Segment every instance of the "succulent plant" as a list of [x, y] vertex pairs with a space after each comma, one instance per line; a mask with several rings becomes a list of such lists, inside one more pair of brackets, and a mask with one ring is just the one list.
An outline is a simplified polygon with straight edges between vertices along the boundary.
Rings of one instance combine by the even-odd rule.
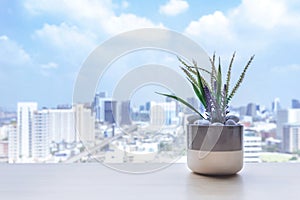
[[[198, 67], [196, 62], [192, 60], [192, 65], [187, 64], [183, 59], [178, 57], [179, 62], [183, 65], [180, 67], [185, 74], [201, 104], [205, 107], [205, 111], [206, 112], [202, 113], [196, 108], [183, 99], [171, 94], [157, 93], [164, 96], [172, 98], [180, 102], [191, 109], [196, 113], [202, 118], [208, 120], [212, 123], [220, 123], [225, 124], [226, 120], [226, 117], [229, 112], [228, 108], [229, 103], [235, 94], [237, 90], [241, 84], [250, 65], [254, 58], [254, 55], [251, 57], [245, 66], [239, 78], [234, 86], [230, 92], [229, 90], [231, 75], [232, 66], [235, 58], [235, 52], [231, 59], [227, 72], [226, 79], [225, 83], [222, 82], [222, 72], [221, 61], [220, 57], [219, 57], [217, 70], [216, 65], [215, 53], [210, 59], [211, 67], [210, 71], [200, 67]], [[201, 74], [202, 73], [208, 73], [210, 76], [210, 84], [205, 80]]]

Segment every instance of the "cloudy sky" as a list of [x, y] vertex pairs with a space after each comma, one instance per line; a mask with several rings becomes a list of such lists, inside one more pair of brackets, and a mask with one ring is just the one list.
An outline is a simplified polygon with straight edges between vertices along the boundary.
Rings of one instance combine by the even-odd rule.
[[[153, 27], [167, 28], [183, 34], [197, 42], [210, 55], [214, 52], [221, 56], [225, 66], [233, 52], [237, 50], [237, 56], [234, 74], [238, 74], [251, 55], [256, 54], [255, 59], [243, 84], [232, 103], [234, 105], [242, 105], [252, 101], [270, 107], [271, 102], [275, 97], [279, 97], [284, 107], [289, 107], [291, 98], [300, 99], [300, 2], [296, 0], [234, 0], [230, 1], [214, 0], [209, 1], [203, 0], [156, 0], [150, 1], [128, 0], [30, 0], [19, 1], [1, 0], [0, 8], [0, 107], [15, 109], [17, 101], [37, 101], [40, 106], [53, 106], [64, 103], [71, 103], [75, 80], [82, 64], [95, 47], [118, 33], [138, 28]], [[133, 66], [132, 58], [119, 62], [128, 67]], [[146, 52], [147, 58], [157, 59], [156, 52]], [[108, 77], [112, 77], [117, 71], [112, 68]], [[106, 82], [114, 83], [116, 82], [115, 78], [110, 78]], [[100, 90], [109, 90], [104, 84]]]

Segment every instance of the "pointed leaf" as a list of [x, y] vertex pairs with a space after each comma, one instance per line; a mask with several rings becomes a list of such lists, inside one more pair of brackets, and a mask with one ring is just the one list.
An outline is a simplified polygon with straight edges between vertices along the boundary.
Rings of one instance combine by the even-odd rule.
[[196, 84], [197, 84], [197, 81], [196, 80], [190, 72], [186, 69], [182, 67], [180, 67], [182, 70], [186, 75], [188, 79], [189, 80]]
[[232, 98], [239, 87], [245, 76], [246, 72], [254, 58], [254, 55], [253, 55], [248, 62], [244, 68], [243, 72], [242, 73], [239, 78], [239, 79], [231, 92], [231, 94], [229, 96], [227, 101], [229, 102]]
[[190, 82], [192, 85], [194, 91], [201, 103], [206, 107], [206, 101], [205, 100], [204, 93], [202, 93], [199, 89], [194, 83], [190, 81]]
[[216, 96], [217, 102], [220, 106], [221, 101], [220, 103], [221, 99], [221, 93], [222, 87], [221, 89], [222, 85], [222, 78], [221, 65], [220, 56], [219, 58], [219, 64], [218, 68], [217, 81], [217, 89]]
[[201, 118], [205, 119], [205, 118], [200, 112], [187, 102], [184, 100], [174, 95], [171, 95], [162, 93], [156, 92], [157, 94], [172, 98], [176, 100], [185, 105], [198, 114]]
[[212, 91], [211, 89], [212, 93], [212, 96], [215, 96], [216, 94], [216, 87], [213, 86], [215, 86], [216, 76], [215, 60], [215, 53], [214, 53], [212, 58], [209, 59], [211, 64], [211, 85]]
[[234, 52], [229, 65], [227, 73], [226, 84], [226, 100], [228, 97], [229, 90], [231, 75], [231, 71], [233, 63], [236, 53], [237, 52]]
[[203, 101], [202, 99], [202, 104], [206, 107], [205, 93], [203, 84], [202, 83], [202, 78], [200, 74], [198, 69], [196, 67], [197, 76], [198, 84], [198, 88], [199, 88], [202, 95]]

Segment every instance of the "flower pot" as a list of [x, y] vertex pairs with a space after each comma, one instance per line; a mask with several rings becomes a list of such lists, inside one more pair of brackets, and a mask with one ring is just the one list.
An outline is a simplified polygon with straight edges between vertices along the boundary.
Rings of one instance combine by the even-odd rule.
[[241, 170], [243, 166], [243, 125], [228, 126], [200, 125], [193, 124], [189, 124], [187, 128], [187, 146], [187, 162], [188, 166], [193, 172], [208, 175], [230, 175], [235, 174]]

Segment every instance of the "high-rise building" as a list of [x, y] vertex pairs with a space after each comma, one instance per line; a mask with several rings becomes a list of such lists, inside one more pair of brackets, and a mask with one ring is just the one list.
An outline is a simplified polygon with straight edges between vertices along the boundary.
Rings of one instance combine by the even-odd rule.
[[249, 116], [255, 117], [257, 114], [257, 105], [253, 103], [249, 103], [247, 106], [247, 108], [246, 115]]
[[8, 159], [9, 163], [13, 163], [18, 161], [19, 159], [19, 146], [20, 148], [19, 141], [19, 135], [17, 133], [17, 124], [15, 123], [13, 123], [8, 126]]
[[276, 118], [277, 123], [276, 138], [282, 140], [283, 136], [283, 125], [287, 123], [288, 123], [289, 119], [289, 113], [287, 109], [283, 109], [285, 110], [281, 110], [277, 111]]
[[300, 108], [300, 101], [295, 99], [292, 99], [292, 108], [295, 109]]
[[[166, 97], [165, 101], [169, 103], [171, 102], [175, 102], [176, 106], [176, 117], [181, 111], [182, 113], [182, 106], [179, 102], [174, 100], [173, 98], [167, 97]], [[196, 107], [198, 105], [196, 101]], [[193, 103], [195, 103], [194, 101]]]
[[50, 152], [50, 147], [49, 149], [50, 144], [49, 131], [49, 111], [44, 109], [45, 110], [35, 111], [34, 114], [33, 122], [32, 141], [32, 156], [35, 161], [43, 161], [49, 158]]
[[0, 161], [3, 162], [7, 162], [8, 156], [8, 141], [5, 141], [1, 140], [0, 143]]
[[150, 122], [151, 124], [156, 126], [169, 125], [173, 124], [173, 120], [175, 119], [176, 115], [176, 103], [173, 101], [169, 102], [162, 102], [158, 103], [154, 102], [149, 103], [151, 104], [150, 111]]
[[117, 119], [117, 101], [115, 100], [110, 99], [106, 98], [107, 99], [101, 99], [100, 104], [100, 120], [101, 122], [105, 122], [111, 124], [115, 123]]
[[17, 141], [19, 148], [19, 156], [24, 162], [32, 157], [32, 144], [33, 124], [34, 113], [38, 108], [37, 103], [33, 102], [22, 102], [17, 104], [17, 127], [18, 141]]
[[120, 125], [131, 125], [130, 110], [130, 101], [124, 101], [121, 103], [120, 116]]
[[101, 105], [103, 100], [107, 98], [107, 93], [105, 92], [100, 92], [96, 94], [93, 101], [92, 105], [92, 109], [95, 114], [95, 117], [96, 121], [101, 121], [101, 113], [103, 108], [100, 108], [103, 106]]
[[275, 98], [273, 102], [272, 103], [272, 112], [275, 113], [277, 113], [280, 109], [281, 111], [280, 100], [279, 98]]
[[151, 106], [151, 102], [146, 102], [146, 103], [145, 107], [146, 111], [150, 111]]
[[17, 124], [11, 124], [9, 127], [9, 134], [8, 138], [9, 142], [9, 162], [30, 162], [34, 160], [38, 161], [46, 159], [50, 154], [49, 149], [49, 132], [48, 128], [49, 120], [49, 115], [47, 110], [38, 111], [37, 103], [31, 102], [26, 102], [22, 103], [18, 103], [17, 108], [18, 106], [17, 119]]
[[285, 110], [279, 110], [277, 113], [277, 129], [276, 131], [277, 139], [283, 139], [283, 126], [288, 123], [293, 124], [295, 124], [300, 123], [300, 109], [287, 109]]
[[91, 108], [86, 105], [82, 104], [76, 104], [70, 109], [48, 109], [49, 117], [49, 136], [51, 142], [60, 143], [64, 142], [65, 143], [71, 143], [78, 142], [80, 139], [86, 141], [94, 141], [95, 135], [95, 119], [94, 114], [91, 109]]
[[112, 124], [116, 122], [117, 108], [117, 103], [116, 101], [106, 97], [108, 95], [104, 92], [100, 92], [95, 95], [94, 100], [92, 104], [92, 109], [95, 114], [95, 117], [96, 121], [100, 122], [104, 122]]
[[140, 105], [139, 108], [139, 110], [140, 112], [145, 110], [145, 106], [144, 105]]
[[94, 116], [91, 108], [83, 104], [77, 104], [73, 106], [73, 108], [75, 115], [75, 124], [76, 132], [78, 135], [80, 140], [84, 142], [94, 142], [95, 140], [95, 118]]
[[76, 137], [75, 126], [75, 119], [74, 112], [72, 108], [68, 108], [70, 109], [50, 109], [48, 110], [49, 114], [49, 126], [48, 124], [49, 130], [49, 134], [50, 140], [51, 142], [60, 143], [62, 142], [71, 143], [78, 141], [78, 138]]
[[173, 124], [173, 121], [176, 117], [176, 102], [172, 101], [171, 102], [167, 102], [163, 104], [165, 112], [166, 122], [167, 125], [169, 125]]
[[287, 153], [294, 153], [300, 150], [300, 123], [298, 124], [285, 124], [283, 127], [283, 151]]
[[165, 118], [165, 112], [163, 106], [160, 105], [153, 102], [151, 103], [150, 114], [150, 124], [154, 126], [158, 126], [160, 127], [164, 125], [165, 125], [166, 121], [165, 120], [166, 116]]
[[50, 144], [53, 142], [58, 144], [61, 143], [71, 143], [78, 142], [80, 138], [83, 142], [94, 142], [95, 136], [95, 119], [91, 107], [83, 104], [76, 104], [71, 108], [47, 109], [37, 110], [37, 103], [18, 103], [18, 115], [17, 124], [9, 124], [8, 139], [9, 142], [8, 151], [9, 162], [21, 162], [42, 161], [46, 161], [50, 154]]
[[94, 100], [92, 104], [93, 111], [95, 114], [95, 119], [96, 121], [100, 121], [100, 113], [101, 109], [100, 104], [101, 96], [98, 94], [96, 94], [94, 98]]

